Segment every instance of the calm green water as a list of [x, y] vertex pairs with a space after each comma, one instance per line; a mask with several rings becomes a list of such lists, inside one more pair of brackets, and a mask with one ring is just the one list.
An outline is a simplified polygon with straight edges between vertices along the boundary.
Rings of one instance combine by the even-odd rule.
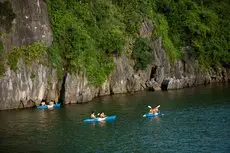
[[[115, 153], [148, 152], [176, 152], [187, 153], [191, 152], [224, 153], [230, 152], [230, 85], [211, 85], [213, 86], [186, 89], [174, 91], [162, 92], [143, 92], [132, 95], [121, 95], [109, 96], [97, 99], [90, 103], [82, 105], [69, 105], [64, 108], [53, 110], [40, 110], [32, 109], [5, 111], [0, 111], [0, 152], [15, 153], [19, 152], [22, 153], [26, 152], [39, 153], [47, 152], [64, 153], [84, 153], [88, 152], [103, 153], [117, 152]], [[104, 111], [109, 115], [117, 115], [117, 120], [113, 122], [91, 124], [83, 123], [83, 121], [92, 110], [100, 111]], [[141, 116], [148, 111], [147, 105], [156, 105], [161, 104], [161, 111], [164, 115], [160, 117], [150, 118], [146, 119]]]

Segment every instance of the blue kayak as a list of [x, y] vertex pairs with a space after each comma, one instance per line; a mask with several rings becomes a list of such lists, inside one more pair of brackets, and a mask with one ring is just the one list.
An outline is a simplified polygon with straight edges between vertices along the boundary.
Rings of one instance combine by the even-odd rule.
[[84, 122], [94, 122], [107, 121], [111, 121], [116, 119], [116, 116], [108, 116], [104, 118], [97, 118], [85, 119]]
[[55, 104], [52, 106], [48, 105], [42, 106], [37, 106], [37, 109], [42, 109], [55, 108], [60, 108], [61, 104], [62, 103], [57, 103], [59, 104]]
[[160, 116], [160, 112], [158, 113], [153, 113], [155, 114], [151, 113], [147, 113], [142, 116], [145, 117], [151, 117]]

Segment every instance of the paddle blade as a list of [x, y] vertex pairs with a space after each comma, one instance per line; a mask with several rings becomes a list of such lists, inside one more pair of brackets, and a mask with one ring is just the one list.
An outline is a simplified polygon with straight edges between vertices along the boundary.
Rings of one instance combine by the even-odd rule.
[[153, 108], [150, 106], [148, 106], [148, 108]]

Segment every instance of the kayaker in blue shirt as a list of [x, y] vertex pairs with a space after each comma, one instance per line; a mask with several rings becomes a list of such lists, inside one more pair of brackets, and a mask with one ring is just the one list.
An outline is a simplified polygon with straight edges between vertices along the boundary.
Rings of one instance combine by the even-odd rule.
[[161, 106], [159, 105], [154, 108], [152, 108], [149, 110], [149, 114], [150, 113], [154, 114], [159, 112], [159, 109], [157, 109]]
[[93, 110], [90, 116], [92, 118], [96, 118], [94, 111]]

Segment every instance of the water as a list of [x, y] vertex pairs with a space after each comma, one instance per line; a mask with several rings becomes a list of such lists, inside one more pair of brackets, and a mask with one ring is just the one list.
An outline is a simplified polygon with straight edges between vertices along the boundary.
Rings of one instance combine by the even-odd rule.
[[[26, 152], [37, 153], [49, 152], [62, 153], [85, 153], [89, 152], [102, 153], [108, 153], [113, 152], [120, 153], [159, 152], [168, 153], [175, 152], [188, 153], [192, 152], [217, 153], [225, 153], [230, 152], [230, 85], [213, 85], [211, 86], [186, 89], [174, 91], [162, 92], [142, 92], [131, 95], [116, 95], [99, 98], [90, 103], [82, 105], [68, 105], [64, 108], [52, 110], [39, 110], [33, 109], [2, 111], [0, 113], [0, 152], [15, 153], [22, 153]], [[103, 111], [110, 115], [117, 115], [117, 119], [113, 122], [100, 123], [94, 124], [83, 123], [83, 121], [92, 110], [98, 111]], [[154, 105], [161, 104], [160, 110], [163, 116], [145, 119], [141, 116], [148, 111], [147, 105]]]

